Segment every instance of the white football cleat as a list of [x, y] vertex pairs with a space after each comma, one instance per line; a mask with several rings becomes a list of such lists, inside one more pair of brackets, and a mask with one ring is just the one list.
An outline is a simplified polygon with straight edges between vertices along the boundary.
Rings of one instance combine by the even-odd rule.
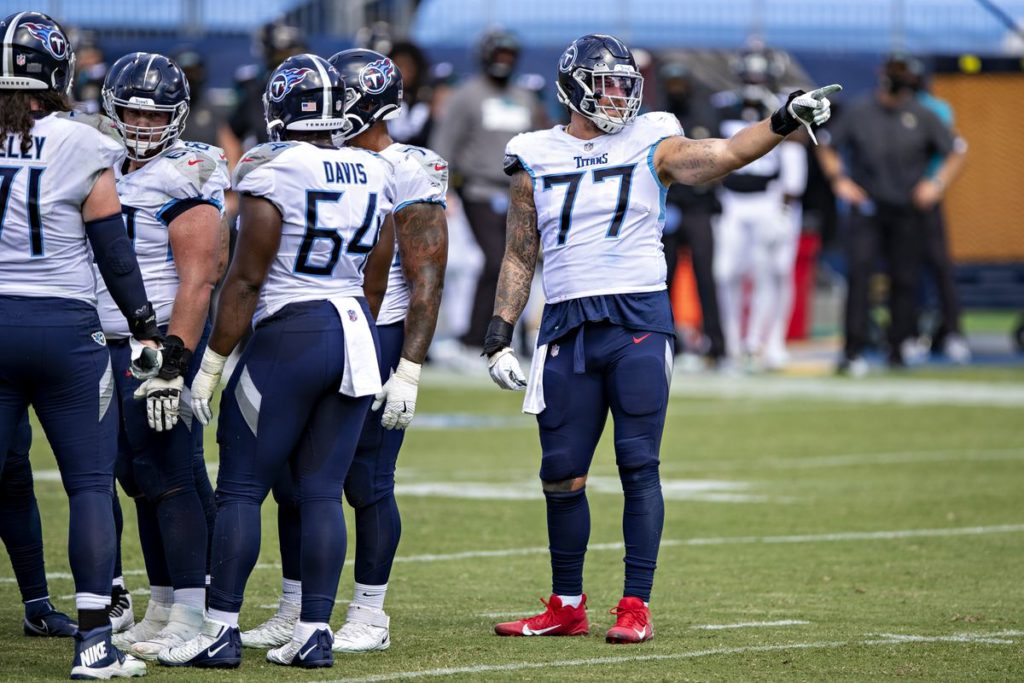
[[950, 334], [945, 341], [944, 348], [945, 355], [954, 363], [960, 365], [966, 365], [970, 363], [972, 359], [972, 353], [968, 344], [965, 338], [958, 334]]
[[121, 591], [115, 603], [111, 605], [108, 614], [112, 628], [112, 633], [116, 635], [122, 633], [132, 627], [135, 623], [132, 598], [130, 594], [126, 591]]
[[389, 623], [391, 618], [382, 610], [356, 604], [351, 604], [348, 609], [345, 623], [334, 635], [333, 652], [358, 653], [380, 650], [386, 650], [390, 645]]
[[204, 610], [182, 604], [176, 604], [171, 607], [167, 624], [152, 638], [134, 643], [129, 652], [142, 660], [155, 661], [160, 651], [166, 648], [177, 647], [194, 638], [200, 633], [204, 620]]
[[280, 647], [291, 641], [296, 624], [299, 619], [301, 608], [299, 604], [287, 601], [282, 597], [279, 602], [278, 610], [271, 618], [262, 624], [250, 630], [241, 633], [241, 639], [243, 647], [263, 649], [265, 650]]
[[148, 640], [154, 637], [167, 625], [170, 615], [171, 605], [159, 603], [150, 599], [144, 618], [129, 629], [121, 633], [115, 633], [112, 638], [113, 644], [119, 649], [127, 651], [136, 643]]
[[213, 668], [238, 668], [242, 660], [242, 647], [238, 628], [218, 621], [206, 620], [199, 634], [190, 640], [178, 646], [162, 649], [158, 655], [158, 661], [164, 666]]
[[75, 645], [75, 655], [73, 660], [70, 678], [74, 680], [108, 680], [112, 678], [127, 678], [145, 676], [147, 667], [144, 662], [122, 652], [110, 643], [111, 627], [103, 627], [84, 632], [76, 632], [74, 637]]

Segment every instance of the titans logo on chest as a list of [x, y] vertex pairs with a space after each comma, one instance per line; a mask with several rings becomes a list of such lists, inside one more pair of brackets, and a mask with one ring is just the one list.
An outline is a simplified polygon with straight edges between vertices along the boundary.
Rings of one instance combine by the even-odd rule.
[[605, 153], [598, 156], [590, 157], [575, 156], [574, 159], [577, 169], [592, 166], [600, 165], [608, 163], [608, 154]]

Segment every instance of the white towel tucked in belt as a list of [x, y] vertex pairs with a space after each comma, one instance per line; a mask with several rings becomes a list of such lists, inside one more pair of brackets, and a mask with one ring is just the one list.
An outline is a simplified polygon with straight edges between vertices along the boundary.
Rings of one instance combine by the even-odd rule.
[[357, 298], [351, 297], [339, 297], [329, 300], [338, 312], [343, 327], [345, 346], [345, 363], [342, 382], [338, 391], [346, 396], [360, 397], [379, 393], [382, 388], [376, 350], [369, 322]]
[[549, 345], [545, 344], [538, 347], [535, 351], [532, 361], [525, 394], [522, 412], [532, 414], [540, 414], [546, 407], [543, 388], [543, 373]]

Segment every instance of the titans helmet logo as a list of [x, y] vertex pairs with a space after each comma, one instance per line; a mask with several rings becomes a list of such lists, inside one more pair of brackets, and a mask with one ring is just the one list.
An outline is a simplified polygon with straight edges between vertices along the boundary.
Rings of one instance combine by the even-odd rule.
[[384, 92], [391, 84], [395, 74], [395, 67], [393, 63], [390, 59], [387, 58], [369, 63], [360, 70], [359, 77], [360, 87], [367, 93], [375, 95]]
[[268, 95], [269, 99], [275, 102], [281, 102], [291, 90], [308, 76], [314, 73], [313, 69], [304, 67], [299, 68], [291, 68], [278, 71], [274, 76], [269, 85], [268, 90]]
[[56, 59], [63, 59], [67, 57], [68, 51], [68, 42], [65, 36], [56, 27], [30, 22], [26, 22], [21, 25], [43, 44], [48, 52]]
[[559, 64], [559, 70], [564, 73], [568, 73], [575, 64], [577, 56], [577, 47], [575, 43], [573, 43], [566, 49], [561, 58]]

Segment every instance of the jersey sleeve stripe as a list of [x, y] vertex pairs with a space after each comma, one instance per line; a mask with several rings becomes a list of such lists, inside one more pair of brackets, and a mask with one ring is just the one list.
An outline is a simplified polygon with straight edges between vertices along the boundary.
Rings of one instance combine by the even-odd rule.
[[402, 202], [393, 209], [393, 213], [397, 213], [408, 206], [416, 204], [433, 204], [438, 205], [445, 209], [447, 208], [446, 200], [440, 199], [430, 199], [424, 198], [422, 199], [415, 199]]
[[171, 222], [188, 210], [197, 206], [206, 205], [213, 206], [223, 213], [223, 204], [219, 201], [213, 198], [205, 197], [197, 197], [186, 199], [173, 199], [164, 204], [158, 211], [156, 216], [165, 226], [169, 226]]

